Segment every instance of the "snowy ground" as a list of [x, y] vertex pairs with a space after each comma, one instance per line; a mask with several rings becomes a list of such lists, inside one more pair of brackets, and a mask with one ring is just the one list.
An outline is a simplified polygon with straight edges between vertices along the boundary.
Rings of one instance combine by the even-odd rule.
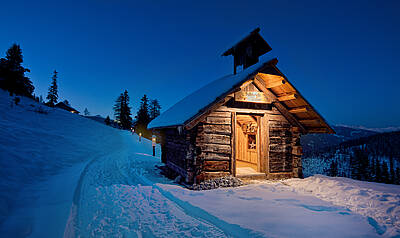
[[111, 151], [118, 150], [121, 138], [118, 131], [114, 129], [93, 121], [60, 109], [52, 109], [37, 103], [30, 99], [22, 97], [19, 105], [15, 105], [7, 92], [0, 90], [0, 237], [62, 237], [72, 202], [72, 197], [81, 173], [83, 169], [89, 161]]
[[[292, 179], [274, 182], [266, 181], [235, 188], [228, 188], [205, 191], [190, 191], [161, 176], [155, 166], [160, 165], [159, 158], [150, 156], [152, 151], [150, 142], [144, 139], [139, 143], [138, 137], [127, 132], [114, 129], [70, 113], [53, 109], [46, 114], [36, 113], [37, 105], [28, 100], [23, 100], [22, 105], [10, 108], [10, 99], [0, 91], [0, 110], [5, 113], [0, 116], [0, 214], [0, 237], [193, 237], [389, 237], [400, 236], [399, 218], [400, 186], [355, 181], [350, 179], [313, 176], [306, 179]], [[161, 152], [157, 146], [157, 156]]]
[[[398, 235], [398, 207], [392, 207], [399, 203], [399, 186], [374, 184], [346, 179], [316, 176], [305, 179], [293, 179], [275, 182], [260, 182], [237, 188], [228, 188], [205, 191], [190, 191], [160, 176], [156, 166], [159, 160], [146, 154], [151, 151], [150, 142], [145, 140], [138, 144], [138, 137], [126, 133], [124, 149], [106, 157], [97, 159], [87, 167], [82, 177], [74, 205], [73, 211], [65, 237], [81, 236], [86, 237], [145, 237], [149, 236], [164, 237], [189, 236], [200, 237], [362, 237], [389, 237]], [[361, 197], [367, 190], [376, 193], [364, 200], [355, 197], [356, 190]], [[334, 186], [334, 180], [341, 183]], [[369, 212], [361, 212], [360, 207]], [[380, 219], [383, 214], [386, 220]], [[324, 191], [324, 186], [329, 188]]]
[[345, 207], [353, 212], [367, 217], [369, 223], [374, 226], [378, 234], [382, 234], [385, 236], [400, 236], [400, 186], [396, 185], [359, 181], [346, 178], [334, 178], [320, 175], [316, 175], [305, 179], [292, 179], [282, 182], [288, 185], [295, 191], [307, 195], [311, 195], [339, 206]]

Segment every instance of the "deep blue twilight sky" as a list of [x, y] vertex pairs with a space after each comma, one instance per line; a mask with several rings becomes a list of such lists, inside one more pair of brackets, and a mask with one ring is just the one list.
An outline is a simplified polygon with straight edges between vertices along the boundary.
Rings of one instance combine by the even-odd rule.
[[34, 83], [36, 95], [46, 96], [53, 69], [59, 70], [59, 94], [62, 100], [66, 99], [81, 112], [86, 106], [92, 114], [112, 115], [112, 106], [118, 95], [125, 89], [129, 91], [134, 113], [138, 106], [140, 97], [144, 94], [160, 100], [164, 110], [194, 90], [219, 77], [232, 73], [232, 58], [219, 56], [235, 42], [257, 27], [261, 27], [261, 34], [272, 47], [279, 60], [278, 66], [299, 90], [331, 124], [363, 125], [369, 127], [400, 126], [400, 108], [399, 104], [400, 82], [400, 1], [254, 1], [202, 1], [198, 4], [193, 1], [131, 1], [127, 0], [33, 1], [29, 0], [23, 1], [14, 0], [1, 2], [0, 25], [0, 56], [4, 57], [6, 50], [15, 42], [22, 46], [24, 57], [24, 66], [32, 70], [28, 75]]

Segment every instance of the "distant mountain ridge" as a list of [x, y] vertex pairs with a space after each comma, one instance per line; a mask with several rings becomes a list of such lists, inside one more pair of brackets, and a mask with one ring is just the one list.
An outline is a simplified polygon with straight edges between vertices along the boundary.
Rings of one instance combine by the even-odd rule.
[[354, 126], [348, 125], [338, 124], [335, 126], [340, 127], [345, 127], [354, 129], [358, 129], [372, 131], [376, 132], [381, 133], [387, 132], [400, 131], [400, 126], [393, 126], [381, 128], [370, 128], [363, 126]]
[[305, 135], [301, 137], [301, 142], [303, 149], [304, 154], [308, 154], [314, 152], [319, 151], [325, 148], [335, 146], [347, 141], [378, 134], [380, 133], [372, 130], [357, 128], [349, 126], [345, 126], [339, 125], [341, 126], [331, 126], [336, 132], [336, 134], [311, 134]]

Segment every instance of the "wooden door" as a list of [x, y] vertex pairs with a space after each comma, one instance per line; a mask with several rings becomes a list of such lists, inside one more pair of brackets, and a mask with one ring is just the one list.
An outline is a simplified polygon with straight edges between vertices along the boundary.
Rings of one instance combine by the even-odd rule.
[[237, 163], [236, 167], [248, 167], [253, 168], [257, 173], [260, 169], [259, 162], [259, 149], [260, 145], [259, 140], [259, 133], [258, 118], [254, 116], [248, 115], [237, 115], [236, 134], [236, 152], [235, 154]]

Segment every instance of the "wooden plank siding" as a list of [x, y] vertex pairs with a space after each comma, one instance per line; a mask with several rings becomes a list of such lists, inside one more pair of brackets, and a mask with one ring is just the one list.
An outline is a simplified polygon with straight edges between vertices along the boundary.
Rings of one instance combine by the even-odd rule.
[[292, 125], [280, 112], [275, 106], [271, 106], [271, 110], [246, 109], [229, 107], [223, 105], [217, 108], [204, 117], [198, 124], [189, 130], [183, 129], [181, 135], [177, 129], [168, 129], [164, 130], [162, 149], [162, 160], [172, 169], [184, 177], [186, 182], [191, 183], [195, 182], [197, 183], [207, 179], [230, 175], [236, 175], [236, 162], [235, 147], [237, 144], [235, 136], [236, 116], [237, 113], [251, 113], [257, 116], [260, 127], [260, 137], [257, 145], [267, 149], [259, 150], [259, 171], [265, 173], [268, 179], [278, 179], [302, 176], [301, 162], [300, 129]]
[[224, 175], [228, 175], [232, 173], [232, 114], [229, 112], [220, 111], [217, 109], [206, 116], [197, 126], [197, 131], [195, 147], [198, 154], [197, 160], [202, 162], [202, 173], [197, 174], [196, 181], [200, 181]]

